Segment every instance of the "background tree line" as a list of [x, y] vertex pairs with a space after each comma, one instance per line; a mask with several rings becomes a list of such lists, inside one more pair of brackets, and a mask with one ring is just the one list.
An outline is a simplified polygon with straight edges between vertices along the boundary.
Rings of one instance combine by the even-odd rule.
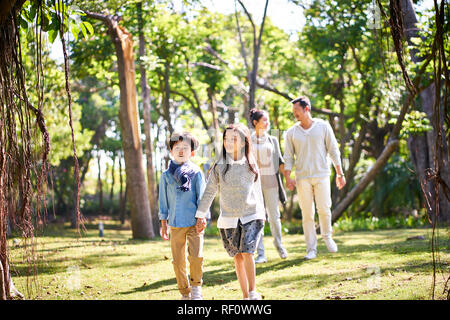
[[[92, 214], [112, 215], [123, 220], [130, 214], [134, 236], [151, 238], [158, 234], [157, 195], [159, 176], [168, 163], [167, 137], [174, 129], [187, 128], [200, 138], [202, 147], [194, 161], [206, 169], [211, 163], [217, 131], [230, 122], [247, 121], [248, 110], [255, 107], [269, 110], [272, 126], [284, 147], [283, 132], [294, 123], [289, 100], [300, 94], [311, 96], [314, 116], [329, 120], [339, 141], [348, 183], [342, 191], [333, 190], [334, 220], [342, 216], [401, 216], [417, 211], [423, 216], [432, 212], [423, 195], [423, 188], [433, 193], [433, 183], [424, 184], [426, 168], [432, 168], [436, 129], [432, 124], [433, 65], [430, 59], [436, 30], [434, 11], [416, 11], [409, 1], [400, 1], [403, 11], [405, 28], [419, 20], [416, 34], [405, 34], [403, 56], [411, 77], [417, 81], [418, 94], [410, 100], [397, 58], [388, 17], [381, 16], [375, 21], [373, 12], [390, 6], [387, 1], [380, 1], [375, 7], [371, 1], [290, 1], [303, 8], [306, 21], [303, 29], [294, 37], [275, 25], [270, 19], [271, 1], [264, 1], [260, 13], [250, 12], [245, 1], [233, 1], [235, 13], [225, 14], [210, 11], [199, 1], [183, 1], [181, 11], [172, 1], [116, 1], [101, 3], [67, 1], [67, 31], [70, 35], [68, 44], [75, 138], [80, 168], [80, 209], [85, 216]], [[50, 156], [52, 187], [48, 194], [55, 206], [50, 212], [74, 221], [74, 171], [69, 129], [60, 123], [67, 123], [64, 71], [60, 61], [51, 60], [49, 46], [44, 46], [42, 53], [42, 72], [45, 79], [43, 110], [52, 146]], [[39, 14], [35, 1], [25, 1], [19, 14], [23, 58], [29, 88], [38, 80], [32, 72], [36, 67], [35, 37]], [[42, 41], [49, 44], [59, 39], [57, 22], [50, 11], [40, 19], [49, 20]], [[289, 192], [290, 200], [281, 212], [287, 220], [301, 217], [294, 193]], [[389, 145], [389, 140], [404, 103], [409, 105], [396, 145]], [[440, 210], [443, 220], [448, 221], [448, 199], [442, 193]], [[442, 168], [442, 177], [448, 177], [448, 165]], [[442, 122], [443, 131], [448, 133], [448, 120]], [[445, 17], [448, 17], [448, 5], [444, 5]], [[52, 8], [52, 1], [46, 1], [47, 8]], [[441, 138], [448, 146], [448, 135]], [[375, 167], [377, 171], [368, 176], [368, 172]], [[218, 214], [213, 206], [213, 218]], [[257, 22], [255, 15], [263, 16]]]

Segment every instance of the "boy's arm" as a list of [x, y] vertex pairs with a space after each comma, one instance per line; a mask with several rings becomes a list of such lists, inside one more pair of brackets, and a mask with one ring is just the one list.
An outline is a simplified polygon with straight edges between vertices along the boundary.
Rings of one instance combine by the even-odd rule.
[[166, 180], [164, 176], [164, 174], [162, 174], [160, 179], [159, 192], [159, 218], [161, 222], [161, 235], [163, 240], [169, 240], [167, 224], [168, 214], [168, 208], [167, 189], [167, 185]]
[[166, 180], [164, 174], [162, 174], [160, 179], [159, 192], [159, 219], [162, 220], [167, 220], [168, 218], [168, 208], [167, 189], [167, 185]]
[[169, 240], [168, 231], [167, 220], [161, 220], [161, 228], [160, 232], [163, 240]]
[[[198, 208], [201, 199], [203, 195], [206, 188], [206, 184], [204, 176], [202, 172], [200, 171], [197, 176], [196, 178], [196, 182], [197, 206]], [[202, 231], [206, 228], [206, 219], [204, 216], [203, 218], [197, 217], [196, 220], [196, 230], [199, 234]]]
[[196, 179], [196, 188], [197, 204], [197, 208], [203, 195], [205, 191], [206, 187], [206, 182], [203, 174], [201, 171], [197, 174]]

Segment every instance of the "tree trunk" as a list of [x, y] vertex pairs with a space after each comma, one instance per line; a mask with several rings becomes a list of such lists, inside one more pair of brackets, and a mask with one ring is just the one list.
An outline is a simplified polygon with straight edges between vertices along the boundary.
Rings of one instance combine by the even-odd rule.
[[133, 48], [133, 43], [131, 34], [122, 27], [118, 25], [117, 18], [96, 13], [86, 12], [87, 16], [104, 22], [108, 28], [108, 32], [114, 44], [117, 58], [119, 76], [120, 98], [120, 105], [119, 116], [122, 135], [122, 142], [125, 160], [126, 182], [130, 204], [131, 216], [131, 225], [133, 238], [140, 238], [145, 239], [154, 238], [155, 234], [153, 228], [150, 205], [148, 197], [147, 187], [142, 159], [143, 156], [140, 135], [139, 116], [137, 104], [135, 77], [135, 70]]
[[209, 100], [210, 102], [210, 109], [213, 117], [212, 122], [216, 135], [219, 134], [220, 129], [219, 127], [217, 111], [217, 105], [215, 97], [214, 92], [211, 87], [208, 87], [207, 91]]
[[1, 1], [0, 6], [0, 25], [4, 23], [7, 19], [10, 13], [15, 12], [19, 12], [21, 7], [22, 7], [26, 0], [10, 0], [6, 1]]
[[159, 234], [159, 223], [157, 199], [157, 193], [155, 185], [155, 180], [153, 160], [153, 142], [151, 133], [152, 129], [151, 117], [150, 88], [147, 83], [146, 70], [144, 65], [142, 59], [146, 55], [145, 44], [145, 40], [143, 31], [142, 6], [142, 2], [136, 3], [137, 9], [139, 37], [139, 54], [138, 56], [140, 72], [140, 81], [142, 102], [143, 108], [145, 140], [145, 147], [147, 170], [147, 174], [148, 196], [150, 204], [152, 216], [153, 228], [155, 234]]
[[5, 281], [5, 274], [2, 261], [0, 258], [0, 300], [6, 300], [7, 298], [6, 291], [7, 293], [7, 284]]
[[125, 192], [123, 198], [121, 199], [120, 206], [120, 213], [119, 215], [121, 224], [123, 225], [125, 223], [126, 217], [126, 206], [127, 202], [128, 186], [125, 187]]
[[101, 214], [103, 213], [103, 185], [101, 177], [101, 159], [100, 154], [101, 153], [97, 152], [97, 157], [98, 173], [98, 177], [97, 184], [99, 200], [99, 206], [98, 213]]
[[167, 122], [168, 122], [168, 129], [170, 134], [174, 132], [174, 130], [171, 122], [170, 105], [170, 84], [169, 80], [170, 62], [166, 60], [164, 64], [164, 72], [163, 76], [164, 82], [163, 105], [164, 114]]
[[115, 165], [116, 155], [114, 151], [112, 157], [111, 175], [111, 180], [110, 193], [109, 200], [110, 198], [111, 208], [112, 206], [113, 198], [114, 194], [115, 176]]
[[125, 220], [125, 214], [123, 208], [124, 198], [123, 191], [123, 187], [122, 162], [122, 158], [119, 152], [119, 182], [120, 186], [119, 195], [119, 218], [122, 225], [124, 224]]
[[255, 97], [256, 93], [259, 58], [261, 46], [261, 41], [264, 28], [267, 11], [269, 0], [266, 0], [263, 14], [259, 32], [257, 37], [256, 27], [250, 14], [245, 6], [241, 0], [237, 0], [243, 9], [249, 20], [252, 26], [253, 34], [253, 46], [252, 67], [251, 71], [248, 66], [244, 45], [242, 38], [241, 31], [239, 24], [238, 15], [236, 11], [236, 20], [239, 36], [241, 47], [241, 54], [244, 60], [246, 66], [247, 72], [247, 78], [249, 82], [249, 93], [248, 104], [249, 105], [245, 104], [244, 109], [244, 117], [246, 118], [249, 125], [251, 124], [249, 117], [249, 111], [256, 107]]
[[[413, 135], [409, 137], [408, 142], [412, 160], [416, 173], [421, 184], [426, 197], [430, 201], [430, 205], [426, 205], [428, 215], [433, 219], [436, 213], [437, 208], [437, 204], [439, 205], [439, 220], [450, 222], [450, 204], [442, 187], [439, 188], [438, 203], [435, 201], [435, 195], [436, 185], [435, 180], [427, 180], [427, 169], [436, 170], [435, 162], [437, 141], [443, 146], [442, 158], [442, 162], [439, 167], [440, 171], [440, 178], [450, 187], [449, 159], [448, 158], [448, 147], [446, 139], [444, 122], [442, 118], [439, 124], [442, 133], [441, 142], [439, 139], [434, 119], [435, 115], [434, 103], [439, 103], [440, 114], [444, 116], [443, 106], [440, 101], [436, 102], [435, 85], [433, 84], [422, 91], [419, 95], [422, 111], [425, 112], [433, 127], [433, 130], [420, 135]], [[402, 0], [401, 4], [403, 17], [403, 21], [406, 39], [411, 47], [415, 45], [410, 40], [418, 35], [419, 30], [416, 25], [418, 22], [413, 4], [411, 0]], [[411, 60], [418, 65], [424, 58], [418, 56], [418, 50], [410, 50]]]
[[360, 181], [346, 196], [342, 201], [340, 201], [332, 212], [332, 222], [335, 222], [344, 212], [348, 207], [356, 198], [360, 193], [362, 193], [369, 183], [373, 181], [377, 175], [383, 168], [392, 154], [396, 151], [399, 143], [398, 139], [389, 142], [380, 156], [372, 167]]

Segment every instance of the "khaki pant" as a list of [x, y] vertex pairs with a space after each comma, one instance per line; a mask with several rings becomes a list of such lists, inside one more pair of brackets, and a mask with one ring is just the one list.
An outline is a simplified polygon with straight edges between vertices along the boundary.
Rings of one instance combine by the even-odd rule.
[[[191, 289], [190, 285], [195, 286], [202, 286], [203, 262], [203, 240], [204, 230], [199, 235], [196, 231], [195, 225], [191, 227], [186, 227], [182, 228], [170, 227], [170, 238], [173, 261], [172, 261], [179, 290], [182, 295], [186, 295], [190, 293]], [[186, 240], [188, 244], [188, 257], [190, 268], [190, 278], [188, 280], [186, 262]]]
[[325, 240], [330, 239], [332, 235], [331, 216], [331, 194], [330, 179], [328, 176], [321, 178], [311, 178], [299, 179], [296, 181], [297, 187], [298, 198], [302, 214], [302, 222], [307, 251], [313, 250], [317, 251], [317, 242], [315, 226], [315, 207], [314, 202], [316, 204], [322, 238]]

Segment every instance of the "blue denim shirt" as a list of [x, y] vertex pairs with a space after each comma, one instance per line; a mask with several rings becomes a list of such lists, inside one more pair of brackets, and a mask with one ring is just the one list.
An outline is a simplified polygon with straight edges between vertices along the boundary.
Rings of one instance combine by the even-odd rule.
[[184, 192], [178, 189], [180, 185], [176, 180], [173, 175], [166, 170], [161, 176], [159, 190], [159, 220], [168, 220], [168, 225], [174, 227], [190, 227], [196, 225], [196, 220], [195, 216], [197, 208], [206, 186], [205, 178], [199, 167], [199, 170], [191, 180], [191, 190]]

